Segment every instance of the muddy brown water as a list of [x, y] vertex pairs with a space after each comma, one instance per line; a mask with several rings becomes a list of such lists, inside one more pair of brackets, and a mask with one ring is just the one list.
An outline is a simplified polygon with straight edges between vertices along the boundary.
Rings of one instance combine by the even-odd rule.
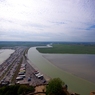
[[[35, 47], [31, 48], [30, 48], [28, 52], [28, 57], [31, 62], [38, 68], [47, 75], [51, 77], [52, 78], [58, 77], [62, 79], [67, 85], [68, 83], [69, 90], [73, 91], [74, 92], [78, 93], [82, 95], [89, 95], [90, 91], [91, 91], [95, 90], [95, 84], [93, 83], [94, 82], [94, 73], [93, 71], [94, 65], [95, 60], [94, 59], [95, 56], [93, 55], [88, 55], [90, 56], [86, 55], [87, 56], [83, 55], [70, 55], [68, 54], [64, 56], [59, 54], [55, 55], [57, 54], [42, 54], [37, 51]], [[92, 79], [88, 81], [87, 76], [90, 76], [93, 77], [88, 79]], [[86, 65], [87, 63], [88, 61], [88, 65]], [[81, 60], [81, 61], [78, 60], [82, 59]], [[91, 64], [92, 62], [93, 66]], [[91, 68], [90, 69], [90, 70], [87, 69]], [[85, 74], [85, 75], [83, 74], [84, 72]], [[64, 62], [63, 60], [64, 58]], [[83, 63], [82, 61], [83, 59]], [[89, 63], [90, 61], [90, 65]], [[92, 71], [91, 69], [92, 67]], [[83, 79], [82, 77], [83, 75]], [[93, 81], [92, 83], [91, 81], [92, 81]]]
[[42, 54], [44, 58], [45, 58], [50, 61], [50, 62], [63, 70], [64, 70], [77, 76], [85, 79], [94, 83], [95, 83], [95, 55], [81, 54]]

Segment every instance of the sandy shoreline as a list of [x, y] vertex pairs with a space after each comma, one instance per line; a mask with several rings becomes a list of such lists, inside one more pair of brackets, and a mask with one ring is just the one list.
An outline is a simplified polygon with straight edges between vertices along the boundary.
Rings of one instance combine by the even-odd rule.
[[95, 72], [94, 74], [95, 70], [95, 63], [94, 65], [95, 59], [95, 55], [80, 55], [66, 54], [65, 55], [61, 54], [42, 54], [44, 58], [46, 58], [48, 60], [54, 65], [63, 70], [72, 74], [76, 76], [84, 79], [94, 83], [95, 85]]

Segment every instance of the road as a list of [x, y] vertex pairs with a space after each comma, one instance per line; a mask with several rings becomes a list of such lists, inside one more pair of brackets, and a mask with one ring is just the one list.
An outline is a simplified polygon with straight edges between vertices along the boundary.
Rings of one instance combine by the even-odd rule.
[[[44, 77], [41, 79], [36, 77], [34, 73], [35, 71], [35, 69], [28, 63], [27, 58], [25, 55], [27, 54], [25, 53], [28, 48], [26, 47], [16, 47], [15, 52], [12, 54], [11, 55], [6, 61], [1, 64], [0, 71], [0, 83], [2, 84], [6, 84], [6, 81], [10, 83], [16, 84], [17, 83], [22, 84], [26, 84], [27, 82], [27, 84], [35, 86], [38, 85], [42, 84], [46, 81]], [[25, 65], [25, 75], [24, 73], [25, 76], [26, 77], [20, 80], [16, 80], [16, 78], [20, 76], [18, 73], [20, 72], [21, 67], [24, 63]], [[30, 82], [29, 80], [30, 77]]]

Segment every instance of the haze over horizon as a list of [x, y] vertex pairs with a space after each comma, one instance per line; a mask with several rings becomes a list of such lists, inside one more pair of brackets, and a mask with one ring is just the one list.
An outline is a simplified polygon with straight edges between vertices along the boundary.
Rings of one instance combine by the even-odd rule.
[[0, 0], [0, 41], [62, 41], [81, 42], [95, 42], [95, 0]]

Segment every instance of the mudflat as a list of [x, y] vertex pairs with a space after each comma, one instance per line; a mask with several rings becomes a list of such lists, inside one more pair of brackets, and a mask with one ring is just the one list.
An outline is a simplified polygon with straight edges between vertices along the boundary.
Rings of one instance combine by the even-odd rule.
[[42, 54], [44, 58], [45, 58], [51, 62], [49, 63], [51, 63], [59, 68], [61, 68], [61, 69], [74, 75], [89, 81], [94, 83], [95, 85], [95, 72], [94, 74], [95, 70], [95, 55], [85, 54]]

